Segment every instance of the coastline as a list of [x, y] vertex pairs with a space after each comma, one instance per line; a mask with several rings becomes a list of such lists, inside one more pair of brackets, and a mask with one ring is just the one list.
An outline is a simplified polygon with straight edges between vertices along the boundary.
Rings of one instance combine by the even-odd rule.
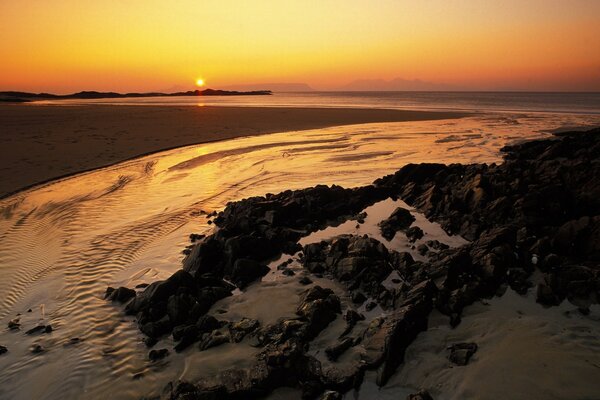
[[288, 131], [295, 131], [365, 123], [400, 122], [461, 118], [470, 115], [466, 113], [373, 109], [324, 108], [243, 107], [198, 106], [126, 106], [96, 105], [88, 106], [46, 105], [0, 105], [0, 127], [7, 135], [0, 150], [0, 199], [38, 185], [80, 173], [105, 167], [124, 161], [175, 148], [243, 137]]

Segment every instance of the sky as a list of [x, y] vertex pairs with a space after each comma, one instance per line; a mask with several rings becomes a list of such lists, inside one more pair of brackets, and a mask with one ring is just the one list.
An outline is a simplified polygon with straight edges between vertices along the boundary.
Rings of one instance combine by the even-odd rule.
[[333, 90], [358, 79], [416, 79], [448, 85], [456, 89], [487, 90], [600, 91], [600, 0], [452, 0], [388, 1], [322, 0], [318, 1], [136, 0], [0, 0], [0, 90], [65, 93], [83, 90], [144, 91], [178, 89], [192, 90], [198, 77], [204, 79], [207, 87], [274, 82], [303, 82], [316, 89]]

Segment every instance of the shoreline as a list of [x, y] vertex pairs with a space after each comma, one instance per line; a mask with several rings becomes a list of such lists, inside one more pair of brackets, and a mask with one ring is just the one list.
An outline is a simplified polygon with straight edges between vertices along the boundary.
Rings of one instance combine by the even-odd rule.
[[134, 106], [94, 105], [86, 106], [54, 105], [34, 106], [30, 104], [0, 105], [0, 128], [9, 133], [0, 151], [0, 200], [33, 187], [78, 174], [107, 167], [115, 164], [171, 149], [244, 137], [289, 131], [297, 131], [367, 123], [402, 122], [459, 118], [466, 117], [470, 113], [375, 109], [265, 107], [179, 106]]

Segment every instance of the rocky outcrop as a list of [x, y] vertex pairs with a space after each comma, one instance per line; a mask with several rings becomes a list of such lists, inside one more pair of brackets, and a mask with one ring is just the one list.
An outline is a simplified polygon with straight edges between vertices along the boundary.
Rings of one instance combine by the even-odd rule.
[[[584, 133], [558, 135], [549, 139], [505, 147], [505, 163], [464, 165], [411, 164], [369, 186], [355, 189], [323, 186], [246, 199], [228, 204], [224, 211], [212, 216], [218, 229], [208, 237], [196, 237], [183, 269], [164, 281], [156, 282], [136, 293], [124, 288], [106, 291], [109, 299], [125, 303], [126, 313], [136, 315], [141, 331], [153, 339], [172, 333], [178, 352], [197, 342], [197, 350], [251, 339], [260, 350], [251, 368], [222, 371], [216, 377], [204, 377], [197, 382], [173, 384], [166, 390], [170, 399], [251, 398], [263, 396], [279, 386], [289, 386], [301, 389], [305, 398], [337, 395], [360, 385], [366, 369], [377, 371], [377, 384], [384, 385], [402, 361], [407, 347], [427, 326], [428, 317], [433, 308], [448, 316], [451, 326], [459, 325], [463, 309], [479, 299], [492, 297], [510, 287], [522, 295], [533, 287], [532, 272], [539, 270], [536, 292], [538, 302], [550, 306], [568, 299], [585, 314], [600, 297], [600, 129]], [[471, 243], [455, 249], [434, 240], [421, 243], [418, 250], [427, 258], [416, 262], [409, 253], [395, 252], [369, 236], [347, 235], [300, 247], [297, 240], [313, 231], [355, 217], [367, 206], [391, 196], [401, 198], [451, 233], [464, 235]], [[234, 287], [243, 290], [268, 272], [267, 262], [283, 253], [294, 254], [302, 249], [300, 263], [313, 279], [331, 278], [347, 297], [315, 284], [302, 294], [294, 318], [284, 318], [266, 327], [249, 318], [236, 321], [220, 321], [207, 313], [216, 301], [230, 295]], [[347, 328], [323, 350], [329, 360], [319, 361], [307, 352], [314, 340], [343, 312]], [[398, 209], [381, 226], [383, 234], [391, 238], [400, 229], [413, 241], [421, 239], [423, 232], [410, 226], [413, 218], [407, 210]], [[475, 343], [458, 343], [449, 348], [449, 361], [465, 366], [478, 348]], [[338, 362], [357, 346], [361, 346], [362, 362], [355, 364]], [[374, 317], [369, 311], [378, 306], [386, 312]], [[426, 391], [408, 398], [432, 398]], [[368, 318], [353, 309], [362, 306]], [[310, 285], [313, 280], [305, 276], [302, 283]]]

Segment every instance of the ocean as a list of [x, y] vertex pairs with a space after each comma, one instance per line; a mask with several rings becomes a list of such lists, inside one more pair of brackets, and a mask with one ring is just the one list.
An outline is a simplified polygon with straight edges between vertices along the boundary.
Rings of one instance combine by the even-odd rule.
[[525, 92], [304, 92], [282, 93], [277, 92], [270, 96], [253, 96], [159, 97], [112, 99], [44, 101], [40, 103], [55, 104], [112, 104], [125, 105], [129, 104], [170, 105], [223, 106], [278, 107], [332, 107], [443, 110], [478, 112], [488, 111], [497, 112], [523, 112], [600, 114], [600, 93], [595, 92], [585, 93]]

